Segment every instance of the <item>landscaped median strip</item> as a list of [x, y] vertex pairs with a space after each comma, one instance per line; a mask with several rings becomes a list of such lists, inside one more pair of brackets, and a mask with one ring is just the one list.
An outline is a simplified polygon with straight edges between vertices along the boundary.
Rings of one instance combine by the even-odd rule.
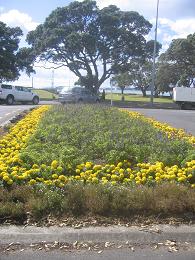
[[[10, 132], [0, 140], [0, 181], [4, 187], [5, 186], [14, 184], [25, 184], [34, 185], [42, 183], [48, 186], [56, 186], [62, 188], [69, 182], [78, 182], [95, 184], [100, 183], [104, 185], [116, 185], [120, 184], [133, 186], [136, 185], [152, 185], [156, 183], [166, 182], [177, 183], [183, 183], [195, 188], [195, 160], [188, 161], [183, 168], [177, 165], [168, 166], [158, 160], [156, 163], [134, 163], [127, 160], [122, 160], [115, 163], [107, 163], [99, 164], [90, 161], [81, 163], [74, 167], [71, 165], [64, 165], [58, 157], [56, 159], [52, 160], [50, 164], [46, 163], [39, 164], [35, 163], [26, 163], [21, 159], [20, 154], [28, 145], [29, 138], [36, 132], [37, 126], [45, 112], [48, 110], [49, 106], [43, 106], [32, 111], [23, 119], [10, 129]], [[182, 138], [188, 141], [192, 144], [195, 144], [195, 137], [186, 135], [184, 131], [175, 129], [165, 124], [160, 123], [151, 119], [146, 118], [140, 114], [135, 112], [127, 112], [131, 118], [136, 118], [144, 122], [148, 122], [161, 131], [167, 134], [168, 138]], [[60, 134], [60, 129], [56, 129]]]

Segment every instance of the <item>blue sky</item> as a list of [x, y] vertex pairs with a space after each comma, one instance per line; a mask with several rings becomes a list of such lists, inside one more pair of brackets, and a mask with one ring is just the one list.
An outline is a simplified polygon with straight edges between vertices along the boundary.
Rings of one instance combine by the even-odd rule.
[[[38, 24], [42, 23], [45, 19], [55, 8], [67, 5], [72, 1], [68, 0], [35, 0], [31, 1], [27, 0], [0, 0], [0, 20], [11, 26], [20, 26], [24, 33], [24, 36], [21, 41], [21, 45], [25, 45], [25, 36], [28, 31], [35, 29]], [[195, 0], [159, 0], [159, 16], [158, 35], [158, 39], [163, 45], [163, 51], [167, 49], [172, 39], [185, 37], [189, 34], [195, 32]], [[102, 8], [111, 4], [114, 4], [123, 10], [130, 10], [137, 11], [153, 24], [155, 23], [156, 5], [157, 0], [97, 0], [98, 7]], [[45, 70], [42, 68], [36, 68], [36, 73], [33, 77], [35, 87], [42, 87], [51, 86], [51, 82], [52, 72], [49, 70]], [[55, 71], [54, 78], [54, 84], [66, 86], [75, 82], [76, 78], [68, 69], [60, 69]], [[27, 77], [24, 73], [16, 83], [22, 85], [31, 86], [32, 78]], [[151, 32], [147, 39], [154, 39], [154, 28], [152, 28]]]

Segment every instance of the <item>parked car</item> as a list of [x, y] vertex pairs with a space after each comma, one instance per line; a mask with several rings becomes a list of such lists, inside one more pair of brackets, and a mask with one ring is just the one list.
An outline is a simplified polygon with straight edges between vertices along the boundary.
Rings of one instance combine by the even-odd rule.
[[7, 103], [9, 105], [11, 105], [15, 102], [13, 101], [26, 102], [31, 102], [36, 105], [39, 103], [39, 96], [31, 91], [31, 89], [20, 86], [7, 85], [5, 84], [0, 84], [0, 100]]
[[75, 103], [80, 102], [85, 102], [89, 103], [100, 102], [100, 97], [96, 94], [93, 93], [89, 90], [85, 88], [78, 86], [80, 87], [77, 87], [63, 88], [61, 92], [59, 94], [59, 101], [62, 103], [67, 103], [71, 102]]

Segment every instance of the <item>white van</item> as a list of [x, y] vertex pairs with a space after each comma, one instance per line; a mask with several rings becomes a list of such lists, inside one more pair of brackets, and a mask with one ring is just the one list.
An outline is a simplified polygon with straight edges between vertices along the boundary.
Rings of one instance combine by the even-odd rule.
[[177, 87], [173, 88], [173, 101], [180, 106], [181, 109], [190, 109], [194, 107], [195, 107], [195, 88], [183, 87]]
[[19, 86], [16, 86], [4, 84], [0, 84], [0, 100], [5, 102], [9, 105], [11, 105], [15, 102], [13, 101], [20, 102], [31, 102], [36, 105], [39, 103], [39, 96], [31, 91], [31, 89]]

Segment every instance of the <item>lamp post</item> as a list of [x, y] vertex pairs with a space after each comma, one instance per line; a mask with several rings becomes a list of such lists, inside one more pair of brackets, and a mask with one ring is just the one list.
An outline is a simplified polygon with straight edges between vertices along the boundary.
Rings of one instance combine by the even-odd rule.
[[153, 60], [152, 73], [151, 88], [151, 106], [153, 106], [153, 102], [154, 90], [155, 74], [155, 66], [156, 52], [157, 36], [158, 20], [158, 16], [159, 4], [159, 0], [157, 0], [156, 18], [155, 31], [154, 49], [153, 52]]
[[110, 105], [113, 106], [113, 84], [112, 79], [110, 79], [111, 93], [111, 101]]
[[52, 90], [54, 87], [54, 69], [52, 69], [52, 73], [51, 86]]
[[33, 89], [34, 85], [34, 78], [32, 77], [31, 86]]

